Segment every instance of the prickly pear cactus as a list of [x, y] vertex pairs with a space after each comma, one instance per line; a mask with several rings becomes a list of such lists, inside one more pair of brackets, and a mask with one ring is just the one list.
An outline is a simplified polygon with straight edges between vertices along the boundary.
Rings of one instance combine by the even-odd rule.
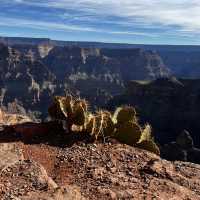
[[135, 146], [139, 148], [144, 149], [148, 151], [152, 152], [158, 155], [160, 155], [160, 150], [156, 143], [155, 143], [153, 138], [152, 135], [152, 129], [150, 125], [148, 124], [147, 124], [144, 129], [141, 135], [141, 137], [139, 141]]
[[[113, 118], [110, 112], [101, 110], [93, 115], [88, 112], [88, 104], [85, 100], [79, 99], [74, 99], [70, 96], [65, 97], [55, 96], [53, 104], [49, 108], [49, 113], [52, 119], [66, 121], [66, 126], [68, 131], [74, 133], [86, 133], [86, 135], [90, 135], [92, 139], [96, 139], [110, 137], [114, 137], [123, 143], [141, 148], [155, 153], [159, 155], [160, 151], [158, 147], [154, 141], [151, 134], [152, 130], [150, 125], [145, 126], [144, 131], [140, 126], [137, 121], [136, 112], [134, 108], [129, 106], [123, 107], [119, 107], [115, 112]], [[182, 139], [178, 138], [177, 141], [182, 145]]]
[[82, 105], [81, 104], [80, 102], [79, 104], [78, 104], [74, 107], [73, 116], [73, 124], [77, 125], [78, 126], [84, 126], [84, 125], [86, 121], [86, 113]]
[[95, 118], [95, 122], [94, 135], [95, 139], [97, 139], [102, 136], [103, 132], [103, 128], [104, 118], [102, 113], [100, 112], [96, 114]]
[[148, 124], [147, 124], [142, 132], [142, 134], [138, 143], [143, 142], [141, 141], [146, 141], [154, 139], [152, 137], [152, 129], [150, 125]]
[[103, 123], [102, 125], [103, 131], [102, 129], [103, 133], [103, 136], [106, 137], [113, 136], [114, 131], [115, 127], [114, 123], [112, 119], [112, 116], [110, 112], [105, 111], [103, 112], [102, 113], [103, 120], [102, 123]]
[[128, 122], [121, 124], [117, 129], [115, 133], [115, 137], [121, 142], [129, 145], [133, 145], [137, 143], [138, 142], [140, 138], [142, 133], [142, 129], [141, 128], [138, 124], [134, 122], [128, 121]]
[[114, 114], [113, 119], [114, 122], [119, 124], [124, 123], [129, 121], [132, 122], [137, 122], [136, 113], [135, 109], [133, 107], [125, 106], [126, 107], [121, 107], [117, 108]]
[[86, 132], [90, 132], [90, 135], [94, 137], [95, 139], [99, 139], [100, 137], [104, 137], [111, 136], [113, 134], [114, 130], [115, 127], [113, 122], [112, 121], [112, 117], [110, 113], [106, 111], [100, 111], [95, 114], [97, 115], [92, 116], [89, 121], [86, 125]]
[[145, 140], [135, 145], [136, 147], [149, 151], [154, 153], [158, 155], [160, 155], [160, 150], [156, 143], [152, 140]]
[[67, 119], [67, 117], [71, 117], [73, 112], [73, 104], [72, 97], [70, 96], [66, 96], [68, 97], [63, 97], [58, 99], [59, 105], [61, 110], [65, 116]]
[[88, 106], [89, 108], [88, 104], [89, 105], [87, 101], [84, 99], [79, 99], [74, 102], [74, 107], [78, 106], [76, 105], [81, 105], [86, 113], [88, 110]]
[[53, 103], [53, 104], [49, 107], [48, 112], [50, 116], [53, 120], [64, 120], [66, 118], [60, 106], [60, 102], [59, 101], [64, 97], [57, 96], [55, 98], [54, 96]]
[[91, 135], [91, 136], [95, 135], [96, 120], [95, 116], [91, 115], [89, 115], [87, 119], [88, 121], [86, 124], [85, 128], [85, 132]]

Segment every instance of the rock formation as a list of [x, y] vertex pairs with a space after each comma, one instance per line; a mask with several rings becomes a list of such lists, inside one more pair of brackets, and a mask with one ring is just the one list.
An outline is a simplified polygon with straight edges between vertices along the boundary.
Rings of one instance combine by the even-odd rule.
[[191, 162], [200, 164], [200, 149], [198, 149], [194, 147], [193, 140], [188, 131], [184, 130], [176, 139], [176, 142], [172, 142], [163, 146], [161, 149], [162, 149], [161, 153], [163, 158], [173, 161], [178, 160]]
[[5, 125], [3, 126], [9, 125], [13, 125], [22, 123], [31, 122], [32, 120], [27, 116], [16, 114], [10, 114], [6, 113], [0, 109], [0, 125]]
[[46, 110], [52, 96], [56, 94], [63, 95], [70, 92], [77, 96], [86, 97], [93, 104], [98, 107], [104, 106], [110, 100], [113, 95], [119, 94], [123, 91], [125, 82], [134, 79], [153, 79], [161, 77], [169, 76], [169, 71], [163, 63], [161, 58], [155, 53], [151, 51], [146, 51], [139, 49], [125, 49], [121, 50], [113, 49], [84, 48], [76, 47], [69, 47], [55, 46], [49, 42], [40, 42], [36, 44], [27, 41], [21, 44], [17, 42], [13, 43], [8, 42], [9, 46], [0, 43], [0, 104], [5, 106], [9, 103], [13, 102], [17, 99], [27, 111], [40, 111], [44, 119], [47, 115]]
[[199, 122], [200, 114], [200, 110], [199, 106], [200, 102], [199, 94], [200, 88], [200, 80], [186, 79], [181, 79], [172, 78], [168, 79], [160, 79], [153, 81], [132, 81], [127, 84], [127, 92], [123, 95], [116, 96], [110, 103], [109, 107], [120, 105], [128, 104], [136, 107], [137, 110], [140, 115], [140, 119], [142, 123], [148, 122], [152, 125], [154, 133], [156, 138], [161, 144], [165, 144], [175, 140], [179, 133], [184, 129], [188, 130], [194, 140], [194, 144], [198, 147], [200, 147], [200, 139], [199, 134], [200, 126]]

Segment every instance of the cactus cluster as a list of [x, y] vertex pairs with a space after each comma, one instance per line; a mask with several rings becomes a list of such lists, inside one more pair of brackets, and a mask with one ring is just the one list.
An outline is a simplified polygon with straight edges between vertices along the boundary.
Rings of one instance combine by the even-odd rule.
[[93, 114], [88, 111], [88, 104], [85, 100], [81, 99], [75, 99], [70, 96], [64, 97], [60, 97], [56, 96], [53, 103], [49, 109], [49, 114], [52, 119], [66, 121], [67, 127], [69, 132], [77, 132], [86, 133], [96, 140], [103, 138], [112, 137], [123, 143], [145, 149], [154, 153], [160, 154], [159, 148], [154, 141], [151, 135], [151, 129], [150, 125], [146, 125], [144, 129], [139, 125], [138, 120], [136, 115], [136, 111], [133, 107], [127, 106], [117, 108], [113, 115], [110, 112], [101, 110]]
[[86, 110], [88, 109], [87, 102], [84, 100], [79, 100], [81, 99], [76, 100], [72, 98], [72, 96], [63, 97], [57, 96], [54, 98], [53, 104], [50, 106], [48, 111], [51, 118], [55, 120], [66, 120], [68, 129], [68, 131], [72, 131], [73, 125], [80, 129], [83, 129], [85, 125], [86, 121], [86, 115], [88, 111]]

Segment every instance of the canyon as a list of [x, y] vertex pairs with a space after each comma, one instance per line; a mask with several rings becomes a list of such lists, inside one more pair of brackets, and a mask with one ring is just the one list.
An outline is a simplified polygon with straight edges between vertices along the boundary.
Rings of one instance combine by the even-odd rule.
[[0, 99], [1, 109], [9, 113], [26, 115], [35, 121], [42, 119], [44, 121], [48, 120], [48, 115], [47, 110], [52, 101], [52, 96], [71, 94], [75, 97], [79, 97], [86, 98], [91, 104], [90, 110], [107, 109], [111, 111], [117, 106], [128, 104], [135, 107], [140, 115], [140, 120], [142, 124], [149, 123], [152, 125], [156, 140], [162, 145], [174, 141], [179, 134], [185, 129], [189, 131], [194, 141], [195, 146], [200, 147], [200, 139], [198, 134], [199, 126], [198, 119], [200, 115], [199, 106], [200, 87], [198, 71], [198, 55], [200, 51], [198, 46], [137, 45], [82, 42], [71, 42], [55, 41], [48, 39], [18, 38], [8, 38], [0, 37]]
[[[22, 199], [26, 200], [35, 199], [58, 200], [71, 199], [75, 200], [94, 199], [184, 199], [200, 199], [199, 189], [200, 155], [199, 119], [200, 115], [200, 81], [199, 58], [200, 46], [163, 46], [116, 44], [53, 41], [49, 39], [17, 38], [10, 38], [0, 37], [0, 154], [1, 158], [0, 167], [1, 174], [0, 181], [0, 199]], [[80, 97], [90, 102], [89, 111], [109, 110], [112, 115], [117, 106], [127, 105], [134, 106], [137, 112], [137, 119], [143, 128], [148, 122], [152, 128], [155, 142], [161, 152], [160, 156], [135, 146], [126, 145], [111, 137], [102, 140], [90, 141], [86, 135], [76, 133], [70, 134], [59, 120], [53, 121], [48, 115], [48, 108], [51, 104], [54, 96], [59, 95], [64, 96], [70, 94], [76, 99]]]
[[136, 79], [149, 80], [170, 76], [170, 70], [166, 67], [158, 54], [154, 52], [140, 49], [111, 49], [89, 48], [85, 48], [74, 46], [55, 46], [50, 43], [28, 44], [9, 43], [7, 46], [4, 41], [0, 46], [0, 71], [1, 105], [7, 107], [17, 107], [17, 105], [24, 107], [28, 111], [37, 111], [41, 112], [41, 119], [47, 116], [46, 112], [52, 96], [61, 95], [68, 93], [78, 96], [84, 97], [97, 107], [104, 107], [113, 96], [123, 93], [125, 82]]

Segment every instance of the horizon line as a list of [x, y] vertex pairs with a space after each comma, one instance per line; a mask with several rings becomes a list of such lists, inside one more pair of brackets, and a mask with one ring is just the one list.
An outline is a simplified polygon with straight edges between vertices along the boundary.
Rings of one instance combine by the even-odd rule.
[[163, 43], [164, 44], [159, 43], [161, 44], [144, 43], [129, 43], [123, 42], [125, 43], [119, 42], [112, 42], [100, 41], [90, 40], [92, 41], [84, 40], [63, 40], [53, 39], [49, 37], [40, 37], [34, 36], [36, 37], [20, 36], [8, 36], [0, 35], [0, 39], [3, 38], [14, 38], [25, 39], [29, 39], [40, 40], [40, 39], [53, 41], [58, 42], [68, 42], [77, 43], [75, 42], [84, 43], [91, 43], [106, 44], [123, 45], [132, 45], [155, 46], [187, 46], [196, 47], [200, 47], [200, 44], [165, 44]]

